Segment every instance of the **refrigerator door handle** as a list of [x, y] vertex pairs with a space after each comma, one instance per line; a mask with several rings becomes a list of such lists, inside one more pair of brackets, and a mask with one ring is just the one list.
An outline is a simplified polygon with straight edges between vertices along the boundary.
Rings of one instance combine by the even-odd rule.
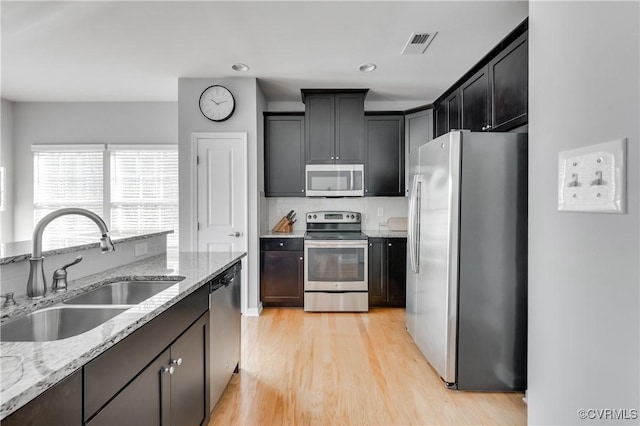
[[416, 185], [416, 197], [414, 209], [414, 219], [415, 221], [413, 226], [414, 232], [414, 239], [413, 237], [414, 245], [415, 269], [416, 273], [420, 273], [420, 220], [421, 214], [422, 180], [417, 180]]
[[408, 235], [409, 253], [412, 272], [416, 273], [418, 272], [416, 258], [416, 242], [417, 238], [415, 223], [416, 225], [416, 202], [418, 191], [418, 186], [419, 182], [418, 175], [414, 175], [413, 180], [412, 191], [410, 196], [408, 228]]

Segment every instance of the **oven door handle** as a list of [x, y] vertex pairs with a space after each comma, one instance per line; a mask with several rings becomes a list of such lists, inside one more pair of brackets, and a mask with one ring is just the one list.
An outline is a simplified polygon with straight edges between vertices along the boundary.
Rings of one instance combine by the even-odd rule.
[[367, 240], [304, 240], [305, 247], [314, 248], [325, 248], [329, 247], [332, 248], [336, 248], [367, 247]]

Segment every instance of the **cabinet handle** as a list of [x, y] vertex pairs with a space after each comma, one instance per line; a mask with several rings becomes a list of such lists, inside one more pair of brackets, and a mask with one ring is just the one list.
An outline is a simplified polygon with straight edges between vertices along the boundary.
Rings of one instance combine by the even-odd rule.
[[369, 243], [369, 246], [372, 247], [372, 243]]
[[340, 158], [336, 156], [336, 158], [334, 159], [338, 160]]
[[334, 160], [334, 159], [333, 155], [330, 159], [333, 160]]
[[175, 372], [175, 368], [174, 366], [170, 366], [168, 367], [164, 367], [162, 370], [163, 373], [169, 373], [171, 375]]
[[491, 129], [493, 127], [490, 125], [486, 125], [488, 126], [483, 126], [481, 130], [483, 130], [483, 131]]
[[304, 192], [304, 189], [301, 189], [301, 192]]
[[392, 243], [388, 243], [388, 246], [391, 247], [392, 245]]
[[302, 261], [305, 259], [302, 257], [300, 257], [299, 260]]
[[177, 359], [172, 359], [170, 363], [173, 365], [177, 365], [178, 366], [182, 365], [182, 359], [181, 357]]
[[283, 247], [284, 245], [283, 241], [282, 243], [281, 241], [279, 244], [280, 247]]

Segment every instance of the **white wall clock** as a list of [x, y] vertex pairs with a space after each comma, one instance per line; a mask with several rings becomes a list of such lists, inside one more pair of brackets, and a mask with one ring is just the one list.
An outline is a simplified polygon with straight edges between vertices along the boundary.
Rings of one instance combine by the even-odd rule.
[[200, 96], [199, 105], [202, 114], [211, 121], [220, 122], [224, 121], [230, 118], [234, 112], [235, 108], [235, 100], [231, 92], [225, 87], [218, 85], [212, 85], [204, 90]]

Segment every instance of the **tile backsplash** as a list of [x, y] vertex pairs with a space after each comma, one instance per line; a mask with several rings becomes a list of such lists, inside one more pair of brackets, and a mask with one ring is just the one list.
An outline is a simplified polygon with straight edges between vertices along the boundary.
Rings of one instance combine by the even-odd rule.
[[304, 231], [306, 227], [305, 214], [310, 211], [333, 210], [340, 210], [360, 212], [362, 216], [362, 230], [371, 230], [386, 229], [386, 222], [389, 217], [406, 217], [408, 209], [408, 197], [370, 197], [348, 198], [325, 198], [267, 197], [265, 199], [268, 206], [268, 218], [266, 225], [263, 220], [261, 225], [267, 227], [260, 232], [267, 232], [284, 216], [292, 209], [297, 213], [297, 221], [293, 227], [294, 231]]

